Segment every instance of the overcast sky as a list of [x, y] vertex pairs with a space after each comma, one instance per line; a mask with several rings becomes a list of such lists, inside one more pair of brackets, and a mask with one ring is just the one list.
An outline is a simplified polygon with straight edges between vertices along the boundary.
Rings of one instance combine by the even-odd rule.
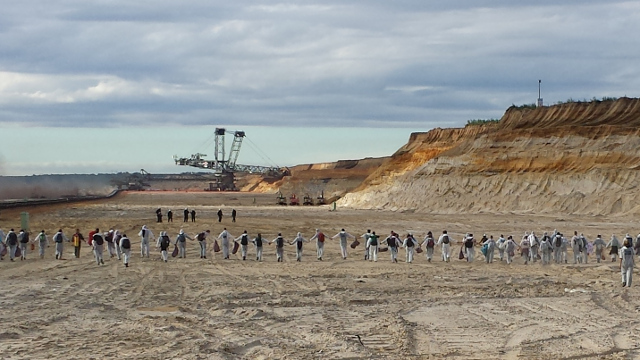
[[[390, 154], [407, 140], [410, 132], [462, 125], [472, 118], [499, 118], [509, 105], [536, 102], [538, 79], [542, 79], [542, 92], [545, 102], [608, 96], [638, 96], [640, 85], [640, 2], [636, 1], [504, 0], [458, 0], [440, 1], [412, 0], [322, 1], [59, 1], [4, 1], [0, 13], [0, 175], [52, 172], [99, 172], [78, 158], [77, 147], [50, 137], [59, 130], [68, 137], [109, 137], [110, 147], [130, 148], [133, 153], [152, 146], [160, 162], [185, 147], [173, 144], [170, 137], [180, 132], [191, 135], [196, 144], [206, 140], [216, 124], [235, 129], [270, 129], [246, 134], [281, 165], [361, 156], [364, 143], [369, 143], [371, 157]], [[118, 169], [138, 168], [139, 162], [125, 161], [122, 155], [103, 151], [82, 155], [111, 163]], [[345, 139], [333, 145], [333, 152], [318, 151], [314, 144], [332, 134], [332, 127]], [[126, 144], [117, 131], [133, 134], [152, 130], [155, 137], [141, 135]], [[292, 155], [287, 138], [302, 139]], [[157, 138], [167, 139], [163, 149], [157, 149]], [[278, 149], [269, 149], [275, 140], [283, 140]], [[20, 149], [25, 136], [31, 150]], [[139, 159], [143, 165], [152, 157]], [[249, 156], [245, 162], [260, 161]], [[65, 160], [65, 167], [54, 164]], [[111, 128], [108, 134], [98, 129]]]

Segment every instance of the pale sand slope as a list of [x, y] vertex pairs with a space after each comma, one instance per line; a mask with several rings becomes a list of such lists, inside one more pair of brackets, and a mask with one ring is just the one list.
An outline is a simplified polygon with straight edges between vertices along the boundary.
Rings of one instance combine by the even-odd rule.
[[[149, 260], [134, 256], [128, 270], [118, 261], [106, 259], [106, 266], [97, 267], [85, 245], [81, 259], [72, 259], [72, 247], [66, 246], [66, 261], [54, 261], [52, 248], [48, 248], [47, 259], [12, 263], [5, 260], [0, 263], [3, 280], [0, 295], [2, 322], [0, 329], [0, 359], [86, 359], [119, 358], [142, 359], [375, 359], [491, 359], [498, 358], [511, 359], [619, 359], [640, 358], [638, 287], [622, 289], [617, 268], [612, 263], [556, 266], [524, 265], [519, 258], [515, 265], [455, 262], [428, 264], [422, 255], [412, 264], [391, 264], [386, 252], [377, 263], [363, 262], [361, 246], [345, 261], [341, 260], [336, 240], [327, 242], [325, 261], [316, 262], [313, 244], [306, 245], [303, 262], [296, 264], [292, 245], [286, 248], [286, 262], [276, 264], [273, 245], [266, 247], [265, 262], [220, 259], [219, 253], [204, 261], [197, 258], [197, 243], [189, 242], [188, 259], [162, 263], [156, 250]], [[279, 230], [290, 240], [299, 230], [308, 238], [317, 225], [333, 236], [342, 226], [354, 234], [361, 234], [369, 227], [380, 232], [413, 230], [422, 237], [428, 228], [438, 234], [445, 227], [457, 238], [465, 231], [494, 234], [558, 228], [568, 234], [575, 227], [589, 236], [632, 231], [633, 221], [598, 217], [567, 218], [481, 215], [432, 216], [375, 211], [340, 210], [331, 213], [325, 208], [281, 208], [269, 205], [274, 196], [258, 196], [253, 207], [253, 194], [129, 194], [103, 203], [81, 204], [30, 210], [33, 230], [44, 228], [51, 232], [56, 228], [80, 226], [85, 234], [93, 227], [115, 225], [133, 234], [145, 222], [156, 233], [166, 229], [175, 234], [182, 222], [163, 227], [155, 225], [153, 211], [158, 206], [179, 210], [178, 205], [196, 205], [199, 213], [211, 219], [221, 203], [237, 208], [240, 216], [236, 225], [226, 218], [222, 222], [237, 237], [246, 226], [252, 235], [259, 229], [273, 238]], [[184, 227], [189, 234], [210, 227], [217, 236], [222, 225], [203, 219]], [[17, 224], [18, 211], [3, 212], [0, 222], [4, 230]], [[133, 236], [135, 249], [139, 249], [137, 236]], [[354, 337], [358, 333], [364, 346]]]

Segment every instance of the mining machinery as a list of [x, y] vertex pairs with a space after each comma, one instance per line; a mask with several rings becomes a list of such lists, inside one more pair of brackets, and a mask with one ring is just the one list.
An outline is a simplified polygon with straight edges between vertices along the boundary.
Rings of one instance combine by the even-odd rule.
[[[242, 143], [246, 135], [244, 131], [228, 131], [223, 128], [216, 128], [214, 133], [215, 137], [215, 155], [213, 160], [205, 160], [206, 154], [198, 153], [194, 154], [189, 158], [179, 158], [177, 155], [173, 157], [176, 165], [190, 166], [205, 169], [212, 170], [216, 180], [210, 184], [210, 189], [218, 191], [237, 191], [235, 184], [235, 173], [244, 173], [261, 174], [265, 177], [273, 179], [278, 179], [289, 174], [288, 168], [236, 164]], [[225, 136], [227, 132], [233, 135], [233, 139], [229, 153], [227, 158], [225, 152]]]

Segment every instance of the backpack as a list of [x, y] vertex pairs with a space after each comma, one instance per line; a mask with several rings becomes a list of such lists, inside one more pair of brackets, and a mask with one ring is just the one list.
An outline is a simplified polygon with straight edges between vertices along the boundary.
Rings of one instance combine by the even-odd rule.
[[524, 248], [528, 248], [530, 247], [530, 243], [529, 240], [525, 239], [526, 240], [523, 240], [521, 247]]
[[202, 241], [205, 240], [205, 235], [204, 235], [205, 233], [203, 232], [201, 233], [199, 233], [196, 238], [198, 241]]
[[124, 249], [130, 249], [131, 246], [130, 241], [128, 238], [125, 237], [121, 239], [121, 247]]
[[562, 240], [561, 236], [556, 236], [555, 241], [554, 243], [556, 247], [561, 247], [562, 245]]
[[449, 244], [450, 242], [449, 236], [446, 233], [443, 237], [443, 244]]
[[413, 247], [414, 245], [414, 243], [412, 238], [408, 238], [407, 241], [407, 242], [406, 246], [409, 247]]
[[170, 246], [170, 238], [167, 236], [162, 236], [161, 247], [164, 251], [165, 250]]
[[297, 241], [297, 249], [300, 250], [301, 250], [303, 246], [302, 241]]
[[18, 240], [17, 239], [17, 235], [13, 232], [11, 232], [10, 234], [9, 232], [7, 244], [11, 246], [12, 246], [16, 245]]
[[186, 238], [184, 234], [179, 234], [177, 238], [177, 241], [180, 242], [185, 242], [186, 240]]
[[255, 241], [255, 245], [258, 247], [262, 247], [263, 246], [262, 239], [261, 237], [256, 237], [254, 241]]
[[29, 241], [29, 234], [27, 232], [23, 232], [22, 234], [22, 238], [20, 239], [20, 243], [28, 243]]
[[63, 237], [62, 233], [59, 233], [55, 236], [54, 241], [57, 243], [62, 243], [64, 238]]
[[146, 235], [146, 230], [144, 229], [142, 229], [141, 232], [143, 239]]
[[435, 246], [435, 242], [433, 238], [431, 237], [430, 236], [427, 240], [426, 247], [429, 248], [433, 248]]
[[284, 239], [282, 237], [278, 237], [276, 240], [276, 245], [278, 248], [282, 248], [284, 245]]
[[103, 237], [101, 235], [97, 234], [96, 233], [93, 237], [93, 242], [100, 246], [103, 245], [104, 241]]
[[377, 246], [378, 244], [378, 236], [376, 235], [371, 235], [369, 239], [370, 241], [370, 246]]
[[325, 240], [325, 236], [321, 231], [317, 236], [317, 240], [320, 242], [324, 242]]
[[467, 238], [464, 243], [465, 247], [468, 248], [472, 248], [473, 246], [473, 238]]
[[241, 242], [240, 240], [241, 245], [247, 245], [248, 243], [248, 236], [247, 234], [243, 234], [241, 238]]
[[42, 233], [41, 232], [38, 238], [39, 241], [42, 242], [46, 240], [46, 235]]

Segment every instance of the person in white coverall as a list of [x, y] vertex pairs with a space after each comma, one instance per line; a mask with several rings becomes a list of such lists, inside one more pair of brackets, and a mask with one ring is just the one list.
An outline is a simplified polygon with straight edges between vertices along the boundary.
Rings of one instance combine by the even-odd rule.
[[340, 238], [340, 244], [343, 260], [346, 260], [347, 256], [347, 240], [349, 237], [355, 239], [355, 236], [352, 235], [345, 231], [345, 229], [341, 229], [341, 231], [337, 234], [332, 237], [332, 239], [334, 239], [338, 237]]
[[301, 262], [302, 258], [303, 248], [303, 243], [307, 241], [302, 236], [300, 232], [298, 232], [295, 239], [290, 242], [290, 245], [296, 245], [296, 260], [297, 262]]
[[256, 238], [252, 239], [256, 249], [256, 261], [262, 261], [263, 247], [263, 239], [261, 235], [261, 233], [258, 233]]
[[414, 238], [410, 232], [407, 237], [403, 240], [402, 246], [405, 248], [406, 254], [406, 262], [408, 263], [412, 263], [416, 246], [418, 246], [418, 243]]
[[364, 260], [368, 260], [369, 258], [369, 254], [368, 241], [371, 235], [371, 231], [369, 228], [366, 233], [360, 236], [360, 237], [364, 239], [364, 241], [363, 243], [365, 244], [364, 248], [365, 252], [364, 256]]
[[577, 264], [582, 262], [581, 259], [582, 245], [582, 241], [578, 235], [576, 230], [575, 232], [574, 230], [574, 235], [571, 240], [571, 246], [572, 248], [574, 261], [573, 264]]
[[519, 246], [521, 250], [521, 254], [524, 259], [525, 266], [529, 262], [530, 258], [530, 247], [529, 236], [530, 235], [526, 234], [525, 235], [521, 241]]
[[582, 252], [581, 259], [584, 264], [588, 263], [588, 256], [593, 250], [591, 245], [582, 232], [580, 235], [580, 239], [582, 242]]
[[30, 241], [29, 237], [29, 233], [21, 229], [20, 233], [18, 235], [19, 242], [19, 246], [21, 251], [21, 260], [26, 260], [26, 257], [28, 249], [28, 245]]
[[11, 261], [14, 261], [16, 250], [18, 246], [18, 237], [13, 228], [8, 233], [5, 238], [5, 246], [8, 247], [9, 256]]
[[537, 262], [539, 254], [539, 241], [537, 237], [534, 233], [533, 230], [529, 236], [530, 249], [531, 259], [533, 263]]
[[595, 254], [597, 263], [600, 263], [602, 259], [603, 254], [603, 250], [605, 249], [607, 245], [602, 238], [600, 234], [599, 233], [593, 243], [594, 248], [595, 250]]
[[324, 250], [325, 235], [319, 230], [321, 229], [316, 229], [316, 233], [308, 240], [311, 241], [316, 240], [317, 258], [317, 260], [322, 261]]
[[62, 260], [63, 251], [64, 247], [63, 242], [66, 241], [68, 242], [69, 240], [64, 234], [62, 230], [63, 229], [59, 229], [57, 233], [53, 236], [53, 239], [55, 243], [55, 251], [56, 259], [61, 260]]
[[122, 253], [121, 249], [119, 245], [120, 243], [120, 239], [122, 238], [122, 234], [120, 234], [119, 230], [114, 230], [113, 241], [115, 248], [115, 253], [117, 257], [118, 260], [121, 260], [122, 254]]
[[423, 241], [421, 245], [421, 246], [425, 247], [425, 255], [428, 262], [431, 262], [433, 257], [434, 250], [435, 244], [435, 240], [431, 231], [428, 231], [428, 232]]
[[611, 249], [609, 254], [611, 255], [611, 260], [612, 262], [616, 261], [618, 255], [620, 244], [620, 243], [615, 234], [612, 234], [610, 242], [608, 243], [606, 247]]
[[142, 257], [146, 256], [148, 259], [150, 252], [150, 241], [156, 240], [155, 239], [154, 235], [146, 226], [144, 224], [138, 235], [141, 237], [141, 257]]
[[179, 258], [186, 258], [186, 241], [187, 239], [192, 240], [194, 240], [190, 237], [181, 229], [178, 234], [176, 238], [175, 245], [179, 246], [178, 247], [179, 253]]
[[448, 235], [447, 230], [444, 230], [442, 235], [439, 238], [437, 244], [441, 246], [442, 257], [443, 261], [448, 262], [450, 261], [451, 253], [451, 248], [452, 238]]
[[230, 240], [232, 237], [230, 233], [228, 232], [226, 228], [224, 228], [222, 232], [221, 232], [217, 238], [221, 240], [223, 256], [223, 259], [229, 259], [230, 249], [229, 251]]
[[503, 261], [504, 259], [504, 255], [506, 243], [506, 239], [503, 237], [505, 236], [501, 234], [499, 238], [496, 243], [497, 249], [498, 247], [500, 261]]
[[550, 239], [547, 235], [543, 236], [540, 244], [540, 248], [542, 255], [542, 263], [543, 265], [547, 265], [550, 263], [552, 250], [552, 246], [549, 241]]
[[372, 261], [377, 262], [378, 257], [379, 243], [380, 243], [379, 236], [377, 236], [375, 232], [375, 231], [370, 234], [366, 244], [366, 246], [369, 250], [369, 254], [368, 257], [369, 261]]
[[129, 261], [131, 254], [131, 242], [129, 238], [124, 233], [120, 239], [119, 248], [120, 246], [121, 250], [123, 256], [123, 260], [125, 267], [129, 267]]
[[620, 268], [622, 279], [622, 287], [631, 287], [632, 281], [632, 276], [633, 270], [635, 263], [634, 257], [635, 253], [630, 241], [625, 239], [622, 249], [620, 251]]
[[508, 237], [505, 243], [506, 260], [507, 264], [511, 264], [515, 255], [515, 251], [517, 246], [518, 246], [513, 239], [512, 236], [508, 236]]
[[243, 234], [234, 240], [235, 242], [239, 241], [241, 250], [242, 260], [246, 260], [247, 253], [249, 241], [249, 236], [247, 232], [247, 230], [244, 230]]
[[[202, 232], [201, 232], [196, 235], [196, 240], [198, 241], [200, 248], [200, 258], [202, 259], [206, 259], [207, 243], [206, 239], [209, 234], [210, 234], [210, 230], [206, 230]], [[246, 245], [245, 247], [245, 252], [246, 250]]]
[[487, 245], [485, 259], [486, 263], [491, 263], [493, 262], [494, 252], [496, 247], [496, 243], [492, 235], [491, 235], [487, 241], [484, 243]]
[[562, 234], [558, 233], [554, 233], [556, 234], [552, 237], [552, 244], [554, 256], [554, 260], [556, 264], [558, 264], [562, 263], [562, 245], [563, 243]]
[[95, 259], [96, 259], [98, 265], [100, 265], [104, 264], [103, 257], [104, 244], [105, 242], [103, 233], [97, 232], [93, 235], [92, 241], [92, 245]]
[[37, 241], [39, 246], [39, 255], [41, 259], [44, 258], [45, 253], [45, 249], [49, 246], [49, 241], [47, 235], [46, 235], [44, 230], [42, 230], [36, 237], [33, 241]]
[[166, 231], [162, 231], [159, 236], [157, 240], [156, 247], [160, 249], [161, 251], [161, 255], [164, 262], [168, 262], [168, 249], [170, 245], [171, 242], [167, 232]]

